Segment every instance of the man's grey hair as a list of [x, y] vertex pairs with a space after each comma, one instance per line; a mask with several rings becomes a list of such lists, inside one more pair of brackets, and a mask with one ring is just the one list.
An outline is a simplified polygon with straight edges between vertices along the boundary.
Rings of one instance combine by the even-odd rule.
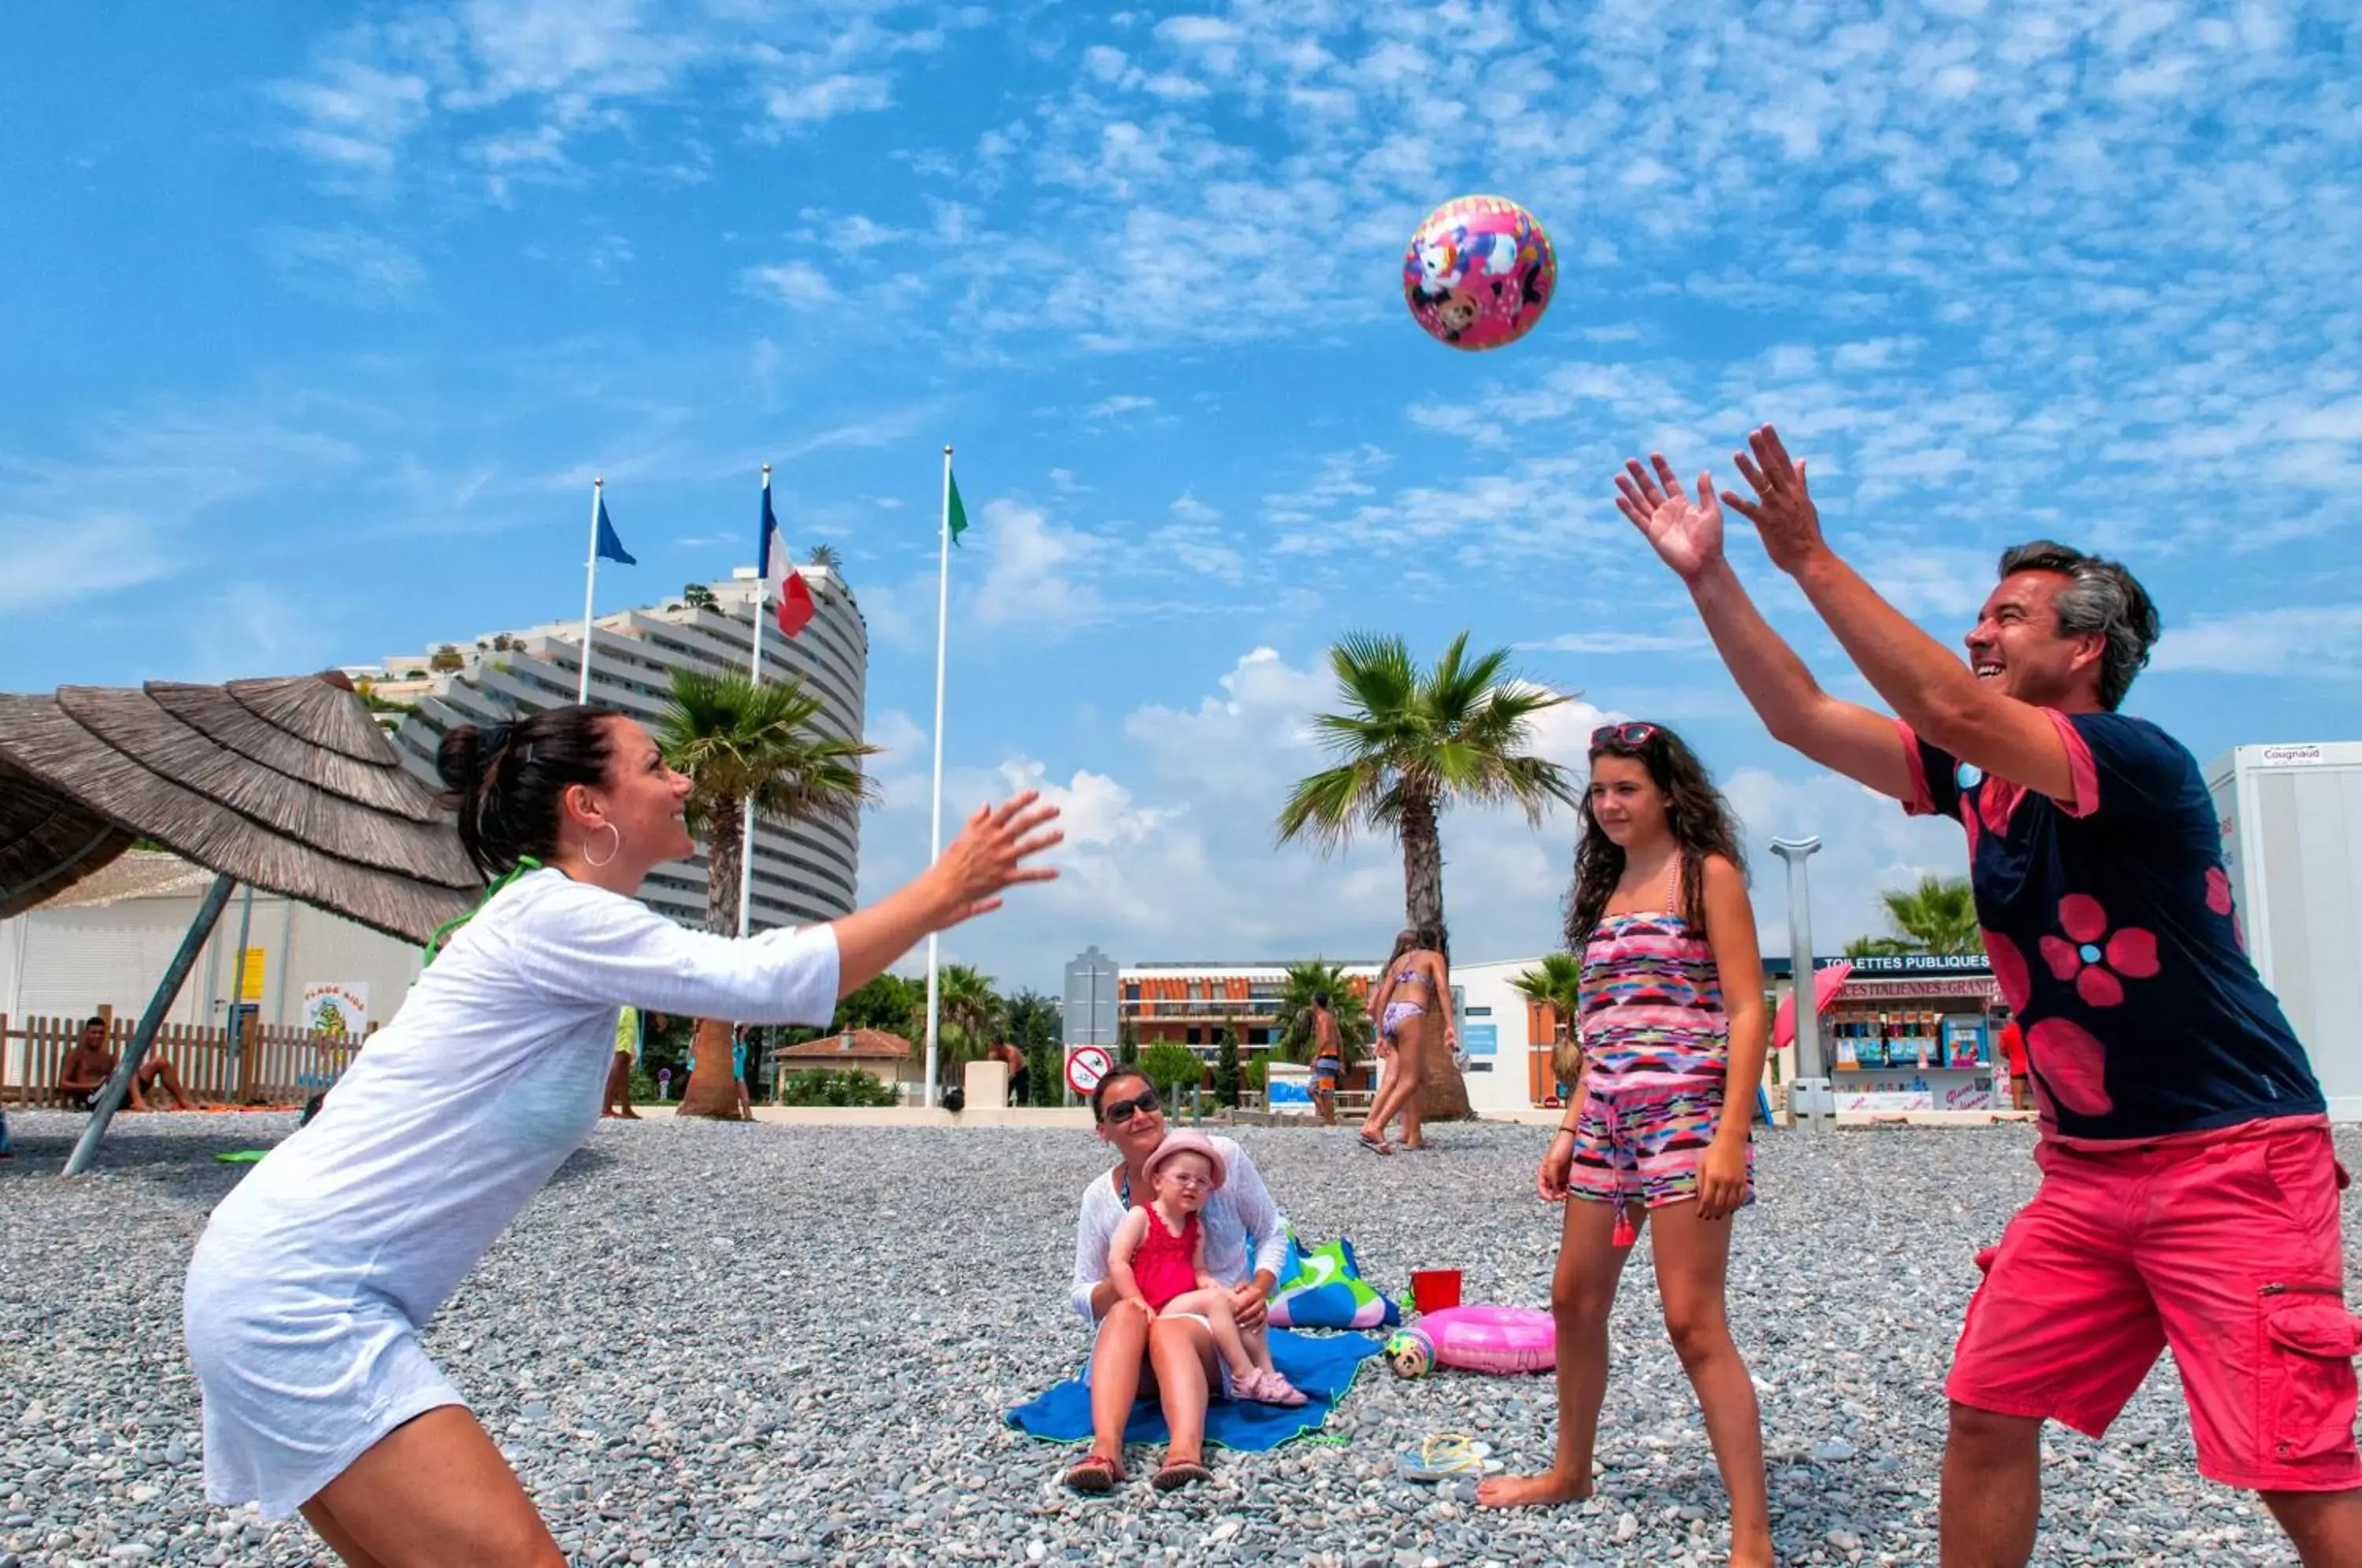
[[2093, 556], [2050, 540], [2036, 540], [2003, 550], [1998, 565], [2002, 579], [2021, 571], [2056, 572], [2072, 580], [2055, 599], [2059, 632], [2069, 636], [2097, 633], [2104, 638], [2097, 695], [2105, 709], [2117, 710], [2139, 670], [2146, 666], [2161, 629], [2160, 618], [2147, 591], [2122, 563]]

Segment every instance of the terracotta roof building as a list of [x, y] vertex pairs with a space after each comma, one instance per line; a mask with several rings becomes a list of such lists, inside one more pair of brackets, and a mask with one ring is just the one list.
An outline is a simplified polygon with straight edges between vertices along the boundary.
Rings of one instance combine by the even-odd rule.
[[890, 1085], [915, 1083], [922, 1075], [922, 1066], [910, 1041], [892, 1033], [866, 1029], [857, 1029], [802, 1043], [778, 1048], [772, 1054], [776, 1076], [818, 1068], [830, 1069], [858, 1068]]

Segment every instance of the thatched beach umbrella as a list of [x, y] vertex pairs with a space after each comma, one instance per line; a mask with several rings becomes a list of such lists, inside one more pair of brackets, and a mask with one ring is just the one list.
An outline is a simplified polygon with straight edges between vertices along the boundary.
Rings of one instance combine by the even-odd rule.
[[418, 943], [475, 902], [483, 887], [428, 789], [403, 770], [392, 745], [341, 674], [200, 685], [152, 682], [140, 689], [61, 688], [53, 698], [0, 694], [0, 919], [43, 900], [108, 863], [137, 839], [151, 839], [216, 875], [66, 1169], [83, 1170], [236, 882], [278, 892], [388, 933]]

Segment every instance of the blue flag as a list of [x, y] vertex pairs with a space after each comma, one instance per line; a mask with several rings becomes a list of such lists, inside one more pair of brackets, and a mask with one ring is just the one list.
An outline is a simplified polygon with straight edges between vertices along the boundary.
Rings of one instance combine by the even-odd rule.
[[626, 551], [612, 525], [602, 496], [598, 502], [596, 557], [629, 565], [636, 564], [635, 558]]

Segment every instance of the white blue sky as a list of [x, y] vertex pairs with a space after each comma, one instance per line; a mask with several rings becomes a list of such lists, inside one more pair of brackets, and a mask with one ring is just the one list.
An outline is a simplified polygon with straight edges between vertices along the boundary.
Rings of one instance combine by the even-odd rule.
[[[1695, 634], [1684, 601], [1609, 504], [1615, 460], [1650, 445], [1718, 470], [1750, 424], [1772, 418], [1811, 462], [1831, 532], [1874, 580], [1948, 641], [1963, 631], [2002, 545], [2040, 534], [2123, 553], [2156, 591], [2169, 630], [2130, 702], [2210, 757], [2233, 744], [2362, 734], [2361, 30], [2345, 3], [1558, 4], [905, 5], [875, 0], [482, 0], [374, 6], [17, 8], [1, 26], [0, 688], [292, 672], [575, 613], [590, 475], [641, 566], [602, 574], [602, 607], [661, 596], [750, 559], [756, 466], [770, 459], [793, 539], [839, 547], [875, 639], [868, 721], [892, 795], [865, 828], [869, 892], [923, 859], [938, 448], [952, 440], [976, 526], [954, 585], [951, 768], [955, 799], [1038, 779], [1072, 805], [1065, 883], [949, 944], [1010, 981], [1044, 984], [1086, 940], [1131, 959], [1382, 951], [1400, 911], [1390, 856], [1274, 852], [1268, 827], [1327, 687], [1319, 652], [1346, 628], [1400, 629], [1429, 654], [1462, 625], [1583, 701], [1546, 737], [1574, 760], [1596, 711], [1658, 717], [1693, 734], [1762, 841], [1814, 830], [1823, 946], [1867, 927], [1877, 887], [1960, 863], [1949, 828], [1910, 825], [1765, 741]], [[1526, 202], [1561, 247], [1559, 298], [1522, 344], [1467, 356], [1431, 343], [1401, 307], [1399, 251], [1424, 211], [1469, 190]], [[1555, 930], [1568, 828], [1463, 815], [1447, 823], [1450, 900], [1462, 958], [1539, 952]], [[1831, 685], [1849, 686], [1829, 643], [1747, 545], [1740, 566]], [[1761, 912], [1781, 920], [1779, 865], [1759, 850]]]

